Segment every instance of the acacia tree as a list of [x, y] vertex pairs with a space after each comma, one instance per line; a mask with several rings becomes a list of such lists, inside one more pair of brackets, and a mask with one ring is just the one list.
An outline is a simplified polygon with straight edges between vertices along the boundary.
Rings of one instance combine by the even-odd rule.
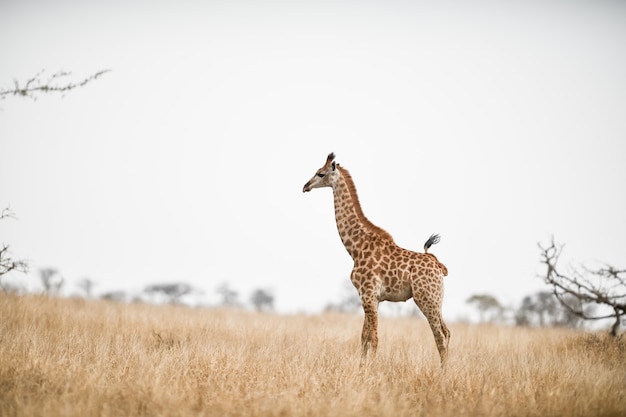
[[[551, 291], [541, 291], [524, 297], [514, 316], [515, 324], [522, 326], [563, 326], [576, 328], [580, 326], [584, 320], [567, 309], [562, 306], [560, 302]], [[574, 306], [580, 309], [580, 301], [576, 298], [570, 295], [565, 295], [563, 297], [570, 306]], [[591, 306], [588, 306], [585, 312], [590, 313]]]
[[76, 88], [82, 87], [111, 70], [102, 70], [78, 81], [70, 81], [71, 72], [60, 71], [46, 77], [43, 70], [22, 83], [16, 80], [13, 81], [13, 87], [0, 89], [0, 99], [4, 99], [8, 96], [13, 96], [30, 98], [36, 101], [37, 94], [44, 93], [59, 93], [63, 94]]
[[76, 283], [77, 287], [81, 289], [84, 293], [86, 298], [91, 298], [92, 296], [93, 288], [96, 284], [97, 283], [89, 278], [84, 278], [82, 279]]
[[[13, 87], [0, 89], [0, 100], [4, 100], [7, 96], [13, 96], [29, 98], [36, 100], [39, 93], [59, 93], [63, 94], [76, 88], [82, 87], [111, 70], [101, 70], [85, 78], [78, 81], [67, 81], [71, 76], [71, 72], [59, 71], [44, 79], [44, 71], [42, 70], [22, 83], [16, 80], [13, 81]], [[2, 283], [3, 276], [12, 271], [28, 272], [28, 266], [26, 262], [22, 260], [14, 260], [10, 255], [9, 246], [2, 243], [0, 250], [0, 288], [5, 291], [6, 290]], [[40, 270], [40, 277], [47, 293], [51, 289], [59, 290], [63, 283], [59, 282], [53, 283], [49, 280], [55, 275], [50, 273], [53, 269]], [[8, 208], [4, 208], [0, 214], [0, 220], [7, 218], [11, 218], [15, 219], [15, 214]], [[54, 288], [48, 287], [49, 284], [54, 286]]]
[[475, 294], [466, 300], [466, 304], [474, 305], [478, 310], [480, 314], [480, 321], [483, 322], [488, 321], [493, 322], [502, 319], [504, 309], [497, 299], [497, 298], [489, 294]]
[[238, 300], [239, 294], [236, 290], [231, 289], [228, 283], [224, 282], [221, 285], [217, 287], [216, 292], [220, 295], [221, 299], [221, 305], [228, 307], [241, 307]]
[[53, 295], [58, 294], [61, 290], [64, 284], [65, 280], [59, 273], [57, 269], [51, 268], [40, 268], [39, 273], [40, 279], [44, 288], [44, 294], [49, 295]]
[[271, 292], [263, 289], [257, 289], [250, 295], [250, 301], [254, 307], [257, 312], [267, 310], [271, 311], [274, 307], [274, 297]]
[[160, 284], [150, 285], [146, 287], [144, 291], [148, 294], [160, 295], [165, 297], [170, 304], [180, 304], [183, 297], [192, 293], [195, 291], [193, 287], [186, 283], [168, 283], [166, 284]]
[[541, 262], [547, 266], [545, 282], [552, 286], [552, 292], [562, 305], [572, 313], [586, 320], [615, 319], [610, 331], [611, 336], [616, 336], [621, 323], [621, 319], [626, 313], [626, 269], [618, 269], [609, 265], [596, 269], [591, 269], [584, 266], [578, 269], [573, 269], [569, 274], [563, 274], [557, 270], [557, 262], [564, 246], [556, 244], [553, 237], [550, 244], [545, 247], [539, 244], [541, 251]]

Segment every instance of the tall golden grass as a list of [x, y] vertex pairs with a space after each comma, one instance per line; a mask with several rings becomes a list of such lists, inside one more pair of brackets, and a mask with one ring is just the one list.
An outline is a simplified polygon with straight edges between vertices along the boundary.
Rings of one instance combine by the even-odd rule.
[[442, 372], [431, 331], [423, 320], [404, 318], [381, 318], [379, 355], [361, 368], [359, 352], [361, 317], [335, 314], [285, 316], [234, 311], [165, 306], [115, 304], [107, 302], [24, 296], [0, 296], [0, 416], [407, 416], [626, 416], [626, 343], [601, 334], [588, 334], [556, 329], [531, 329], [478, 325], [451, 325], [452, 336], [448, 366]]

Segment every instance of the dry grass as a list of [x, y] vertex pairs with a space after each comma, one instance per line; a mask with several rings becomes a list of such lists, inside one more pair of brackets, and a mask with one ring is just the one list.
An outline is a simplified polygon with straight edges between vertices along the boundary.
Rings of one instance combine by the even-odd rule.
[[565, 331], [483, 326], [453, 325], [449, 362], [445, 372], [440, 371], [434, 341], [425, 322], [414, 319], [381, 319], [379, 355], [365, 367], [358, 366], [361, 317], [338, 315], [304, 316], [281, 316], [230, 311], [116, 304], [107, 302], [31, 297], [0, 297], [0, 416], [459, 416], [626, 416], [626, 343], [603, 336]]

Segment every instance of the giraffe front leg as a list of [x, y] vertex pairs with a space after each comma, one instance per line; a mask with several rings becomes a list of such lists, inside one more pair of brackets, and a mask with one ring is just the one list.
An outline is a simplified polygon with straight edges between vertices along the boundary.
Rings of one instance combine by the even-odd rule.
[[361, 338], [362, 350], [362, 360], [365, 360], [371, 348], [372, 355], [376, 354], [378, 342], [377, 325], [377, 300], [363, 299], [362, 301], [365, 314]]

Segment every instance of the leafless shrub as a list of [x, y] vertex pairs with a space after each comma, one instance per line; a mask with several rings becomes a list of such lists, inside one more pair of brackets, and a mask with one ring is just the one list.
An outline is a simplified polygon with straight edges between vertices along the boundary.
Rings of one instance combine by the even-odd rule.
[[572, 313], [586, 320], [592, 320], [615, 319], [609, 334], [616, 336], [621, 323], [621, 319], [626, 313], [626, 269], [618, 269], [609, 265], [594, 269], [583, 266], [577, 269], [572, 268], [571, 273], [563, 274], [557, 270], [557, 263], [564, 245], [557, 245], [552, 237], [550, 244], [545, 247], [540, 244], [541, 254], [541, 262], [547, 266], [545, 281], [552, 286], [552, 292], [564, 307]]

